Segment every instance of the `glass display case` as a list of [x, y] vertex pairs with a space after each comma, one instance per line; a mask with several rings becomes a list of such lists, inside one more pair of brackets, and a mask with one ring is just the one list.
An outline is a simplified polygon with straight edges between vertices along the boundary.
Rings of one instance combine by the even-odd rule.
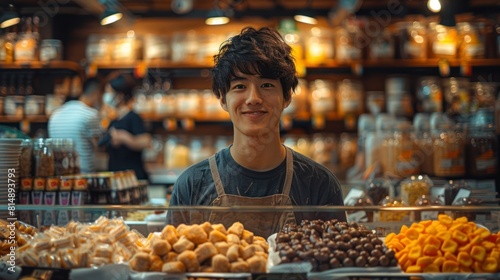
[[[115, 277], [118, 270], [125, 279], [259, 279], [288, 276], [294, 279], [422, 279], [500, 279], [499, 257], [500, 247], [500, 205], [455, 204], [451, 206], [432, 205], [428, 206], [375, 206], [368, 204], [356, 204], [356, 206], [237, 206], [230, 207], [145, 205], [89, 205], [65, 206], [15, 205], [15, 214], [26, 213], [34, 218], [34, 223], [26, 225], [21, 217], [5, 227], [16, 242], [15, 257], [10, 257], [23, 276], [45, 273], [52, 275], [48, 279], [106, 279], [100, 277]], [[49, 211], [79, 213], [82, 221], [72, 219], [62, 225], [42, 225], [40, 218]], [[373, 218], [364, 222], [354, 220], [354, 212], [370, 213]], [[327, 218], [339, 214], [350, 213], [346, 222]], [[4, 252], [3, 265], [9, 266], [10, 249]], [[270, 234], [258, 235], [263, 223]], [[167, 223], [167, 219], [184, 217], [172, 223]], [[225, 218], [226, 223], [213, 218], [217, 216]], [[417, 212], [424, 218], [414, 219]], [[264, 217], [252, 220], [247, 217]], [[392, 216], [399, 219], [385, 219]]]

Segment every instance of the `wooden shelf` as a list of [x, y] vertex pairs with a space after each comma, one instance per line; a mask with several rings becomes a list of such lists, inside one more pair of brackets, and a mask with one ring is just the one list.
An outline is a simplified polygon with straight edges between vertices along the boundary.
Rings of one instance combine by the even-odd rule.
[[50, 117], [42, 115], [38, 116], [23, 116], [25, 117], [12, 116], [0, 115], [0, 123], [13, 123], [25, 121], [32, 123], [43, 123], [48, 122], [49, 118]]
[[9, 70], [27, 70], [34, 69], [32, 70], [46, 69], [69, 70], [69, 71], [78, 72], [82, 70], [78, 63], [71, 61], [53, 61], [47, 62], [33, 61], [30, 62], [22, 62], [4, 63], [0, 63], [0, 70], [6, 69]]

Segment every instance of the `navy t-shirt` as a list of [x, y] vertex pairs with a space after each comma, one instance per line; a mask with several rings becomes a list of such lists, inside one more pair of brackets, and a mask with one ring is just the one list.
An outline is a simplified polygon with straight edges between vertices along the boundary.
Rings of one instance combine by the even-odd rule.
[[[134, 170], [138, 179], [148, 179], [147, 171], [146, 173], [142, 158], [142, 151], [133, 150], [124, 145], [116, 147], [109, 145], [106, 149], [109, 155], [108, 170], [113, 171]], [[134, 135], [146, 133], [146, 131], [143, 120], [137, 113], [131, 111], [122, 118], [111, 122], [108, 129], [112, 127], [125, 130]]]
[[[343, 205], [343, 198], [340, 183], [330, 170], [298, 152], [293, 151], [293, 178], [290, 193], [293, 205]], [[241, 166], [232, 158], [229, 148], [225, 148], [216, 154], [216, 162], [226, 194], [231, 194], [250, 197], [262, 197], [282, 193], [283, 186], [286, 174], [286, 160], [272, 170], [261, 172], [250, 170]], [[194, 205], [209, 206], [217, 196], [217, 192], [215, 186], [207, 159], [192, 166], [181, 174], [174, 185], [169, 206]], [[319, 219], [328, 220], [333, 219], [346, 220], [345, 212], [325, 212], [319, 213], [311, 212], [295, 213], [296, 221]], [[167, 214], [167, 223], [177, 225], [181, 223], [191, 224], [191, 221], [172, 221], [172, 215]]]

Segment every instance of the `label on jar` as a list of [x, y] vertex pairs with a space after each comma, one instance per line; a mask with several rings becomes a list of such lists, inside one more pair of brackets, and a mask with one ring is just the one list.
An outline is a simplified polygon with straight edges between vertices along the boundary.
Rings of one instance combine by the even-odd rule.
[[74, 190], [86, 190], [87, 188], [87, 180], [84, 178], [75, 178], [74, 181]]
[[446, 43], [436, 42], [434, 43], [433, 44], [433, 50], [434, 54], [441, 55], [445, 55], [454, 56], [456, 53], [456, 44], [452, 43]]
[[57, 192], [45, 192], [44, 195], [44, 205], [47, 205], [51, 206], [55, 205], [56, 201], [56, 196]]
[[423, 44], [409, 42], [404, 45], [405, 52], [407, 53], [407, 54], [409, 58], [419, 58], [423, 56], [425, 50]]
[[41, 205], [43, 201], [43, 191], [33, 191], [31, 192], [32, 196], [32, 204], [37, 205]]
[[54, 191], [58, 189], [59, 185], [59, 178], [55, 177], [50, 177], [46, 179], [46, 191]]
[[30, 48], [26, 47], [28, 48], [16, 48], [15, 51], [15, 60], [18, 61], [30, 61], [35, 59], [35, 48]]
[[24, 191], [28, 191], [32, 190], [33, 186], [33, 178], [29, 177], [30, 178], [22, 178], [21, 181], [21, 190]]
[[24, 110], [26, 115], [39, 115], [42, 113], [42, 109], [41, 104], [36, 101], [38, 100], [32, 99], [27, 99], [26, 102]]
[[484, 47], [480, 45], [466, 45], [464, 48], [464, 53], [466, 57], [479, 57], [484, 55]]
[[45, 178], [39, 177], [38, 177], [34, 179], [33, 184], [33, 190], [37, 191], [38, 190], [43, 191], [45, 188]]
[[25, 205], [25, 204], [29, 204], [30, 202], [30, 192], [28, 191], [21, 191], [19, 194], [19, 203]]
[[57, 49], [54, 47], [49, 46], [47, 47], [43, 47], [40, 51], [40, 60], [43, 61], [47, 61], [52, 60], [57, 58]]
[[60, 183], [60, 190], [71, 190], [73, 186], [73, 179], [67, 178], [61, 178]]

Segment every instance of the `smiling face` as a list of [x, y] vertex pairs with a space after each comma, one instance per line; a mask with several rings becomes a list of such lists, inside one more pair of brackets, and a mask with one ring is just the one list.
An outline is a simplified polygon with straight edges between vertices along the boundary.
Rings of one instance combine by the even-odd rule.
[[279, 124], [281, 113], [290, 103], [290, 101], [285, 101], [283, 95], [283, 90], [279, 79], [264, 78], [257, 75], [250, 75], [241, 73], [231, 79], [229, 90], [224, 98], [220, 99], [222, 108], [228, 112], [233, 123], [235, 138], [239, 136], [256, 137], [261, 137], [267, 139], [272, 135], [278, 137], [279, 135]]

